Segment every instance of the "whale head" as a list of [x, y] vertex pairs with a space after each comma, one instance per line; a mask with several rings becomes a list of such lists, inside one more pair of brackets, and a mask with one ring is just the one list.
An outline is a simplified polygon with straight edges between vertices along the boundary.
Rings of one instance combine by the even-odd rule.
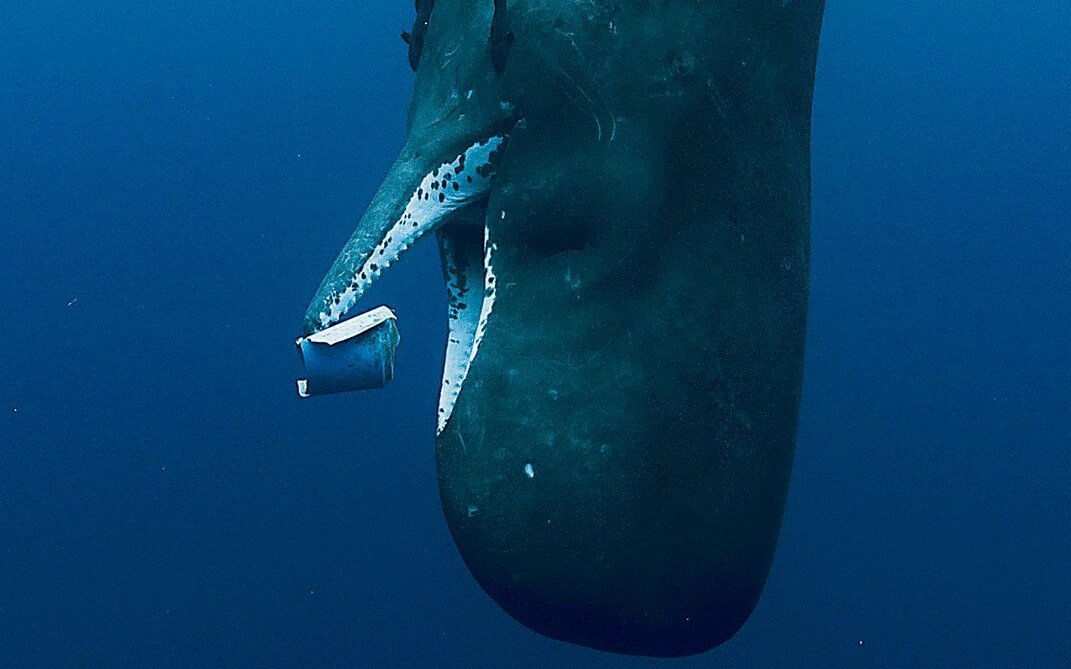
[[437, 238], [447, 293], [449, 327], [436, 427], [440, 490], [447, 521], [464, 560], [484, 589], [514, 618], [548, 636], [611, 651], [662, 656], [695, 654], [727, 640], [750, 615], [762, 589], [775, 547], [791, 466], [801, 382], [808, 262], [810, 100], [822, 6], [821, 1], [731, 0], [725, 2], [593, 0], [418, 0], [415, 26], [403, 35], [416, 76], [405, 145], [309, 307], [303, 329], [310, 335], [354, 314], [365, 290], [426, 236]]

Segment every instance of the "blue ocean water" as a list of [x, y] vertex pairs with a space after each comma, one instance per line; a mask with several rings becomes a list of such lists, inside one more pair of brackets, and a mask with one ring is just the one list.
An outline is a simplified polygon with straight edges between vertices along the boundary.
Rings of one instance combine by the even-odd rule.
[[[0, 8], [0, 667], [645, 667], [660, 662], [611, 656], [549, 641], [521, 628], [484, 596], [459, 560], [438, 508], [432, 439], [445, 327], [445, 303], [434, 245], [422, 244], [368, 298], [396, 307], [404, 334], [395, 383], [382, 391], [301, 402], [293, 391], [297, 362], [291, 348], [307, 302], [401, 145], [411, 76], [398, 33], [412, 22], [411, 2], [85, 2], [13, 0]], [[723, 648], [675, 664], [682, 667], [1071, 667], [1071, 278], [1071, 8], [1054, 0], [1013, 3], [904, 0], [890, 3], [828, 3], [815, 96], [812, 300], [799, 446], [781, 542], [765, 594], [752, 620]]]

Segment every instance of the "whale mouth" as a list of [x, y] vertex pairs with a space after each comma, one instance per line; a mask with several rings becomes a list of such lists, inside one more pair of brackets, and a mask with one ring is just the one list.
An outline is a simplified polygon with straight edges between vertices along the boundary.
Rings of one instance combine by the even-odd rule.
[[437, 436], [445, 429], [470, 367], [475, 359], [494, 305], [495, 295], [495, 277], [492, 262], [495, 245], [491, 242], [486, 220], [487, 198], [438, 230], [438, 237], [443, 273], [447, 288], [448, 306], [448, 335], [437, 417]]
[[448, 301], [448, 333], [442, 383], [439, 400], [437, 434], [445, 428], [469, 368], [475, 358], [494, 304], [495, 278], [491, 262], [495, 246], [490, 242], [487, 226], [487, 205], [500, 161], [508, 143], [508, 134], [490, 135], [474, 143], [451, 160], [443, 162], [422, 177], [390, 224], [385, 226], [372, 221], [378, 231], [358, 254], [350, 254], [345, 250], [336, 265], [345, 263], [345, 280], [331, 285], [306, 319], [312, 330], [323, 331], [372, 313], [350, 314], [362, 295], [416, 243], [433, 231], [437, 235]]
[[340, 289], [331, 290], [323, 298], [316, 329], [322, 330], [342, 320], [371, 285], [412, 246], [428, 233], [446, 224], [459, 213], [470, 208], [478, 209], [481, 202], [485, 207], [497, 170], [497, 164], [507, 144], [507, 135], [493, 135], [472, 145], [452, 160], [441, 164], [423, 177], [401, 212], [381, 236], [375, 246], [363, 254], [363, 258], [352, 272], [347, 283]]

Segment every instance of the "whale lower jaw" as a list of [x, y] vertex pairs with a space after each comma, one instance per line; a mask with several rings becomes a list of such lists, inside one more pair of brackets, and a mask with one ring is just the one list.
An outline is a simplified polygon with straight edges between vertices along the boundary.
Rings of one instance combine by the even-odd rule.
[[325, 329], [345, 319], [364, 315], [350, 313], [362, 295], [410, 248], [433, 230], [437, 233], [448, 300], [448, 337], [438, 411], [437, 435], [445, 428], [470, 367], [475, 359], [493, 309], [495, 296], [495, 275], [491, 264], [495, 246], [490, 240], [487, 225], [487, 204], [496, 174], [496, 165], [509, 140], [505, 134], [491, 136], [473, 144], [455, 158], [444, 162], [422, 178], [400, 214], [354, 271], [346, 286], [326, 296], [317, 317], [319, 330]]

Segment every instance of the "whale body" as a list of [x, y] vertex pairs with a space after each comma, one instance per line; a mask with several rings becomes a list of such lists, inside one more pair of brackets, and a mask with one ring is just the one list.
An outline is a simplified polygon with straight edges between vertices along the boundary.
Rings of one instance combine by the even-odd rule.
[[682, 656], [706, 651], [730, 638], [750, 616], [762, 591], [776, 545], [791, 471], [801, 388], [808, 287], [811, 100], [823, 4], [822, 0], [419, 0], [415, 26], [405, 36], [416, 75], [406, 143], [353, 235], [328, 273], [307, 312], [303, 333], [313, 335], [352, 315], [368, 287], [423, 237], [436, 236], [448, 295], [449, 327], [436, 433], [439, 482], [444, 515], [465, 563], [486, 592], [519, 622], [547, 636], [608, 651], [651, 656]]

